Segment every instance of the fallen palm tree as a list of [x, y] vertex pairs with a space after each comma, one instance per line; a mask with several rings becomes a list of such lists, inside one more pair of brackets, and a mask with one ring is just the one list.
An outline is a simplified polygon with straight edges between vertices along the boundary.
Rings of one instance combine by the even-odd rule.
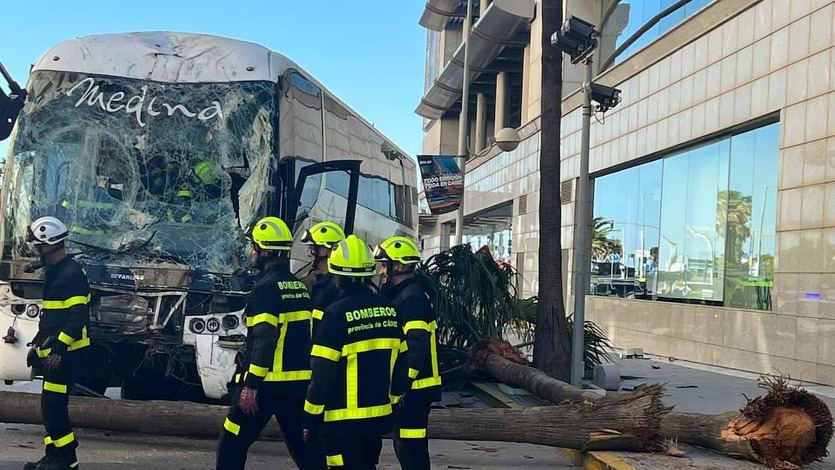
[[[433, 410], [428, 435], [435, 439], [500, 441], [527, 443], [578, 449], [613, 450], [653, 450], [661, 443], [657, 431], [663, 415], [670, 411], [661, 404], [661, 387], [649, 387], [629, 395], [593, 402], [568, 402], [561, 405], [521, 409], [459, 409]], [[228, 411], [227, 407], [184, 402], [109, 400], [81, 397], [70, 397], [70, 416], [74, 426], [88, 428], [165, 435], [175, 435], [199, 437], [217, 437]], [[35, 394], [0, 392], [0, 422], [41, 424], [39, 396]], [[272, 426], [265, 430], [264, 437], [280, 437], [278, 427]]]
[[[688, 413], [664, 413], [658, 431], [662, 437], [715, 450], [729, 456], [761, 463], [776, 468], [794, 468], [820, 460], [827, 455], [827, 447], [832, 437], [833, 427], [831, 412], [823, 401], [807, 391], [790, 386], [784, 378], [763, 378], [760, 383], [766, 394], [752, 400], [740, 411], [716, 415]], [[499, 381], [523, 388], [540, 397], [555, 403], [571, 400], [595, 403], [608, 399], [584, 391], [550, 377], [529, 365], [523, 356], [504, 340], [488, 340], [480, 343], [473, 349], [473, 361], [476, 366]]]

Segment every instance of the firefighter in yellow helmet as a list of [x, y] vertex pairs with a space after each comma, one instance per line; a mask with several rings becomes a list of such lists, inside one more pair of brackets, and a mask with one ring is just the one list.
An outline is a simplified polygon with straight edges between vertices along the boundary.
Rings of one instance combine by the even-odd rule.
[[290, 272], [290, 252], [292, 244], [292, 235], [286, 223], [277, 217], [265, 217], [257, 222], [251, 232], [252, 249], [251, 261], [260, 272], [247, 302], [245, 318], [248, 329], [245, 349], [238, 361], [239, 367], [233, 380], [237, 384], [231, 407], [219, 440], [216, 469], [245, 469], [247, 450], [274, 415], [281, 427], [289, 452], [299, 469], [325, 469], [324, 458], [315, 447], [305, 445], [302, 430], [303, 409], [306, 391], [311, 377], [310, 362], [310, 297], [305, 285]]
[[370, 287], [370, 278], [375, 275], [375, 264], [371, 248], [358, 237], [352, 235], [338, 243], [328, 259], [329, 272], [334, 274], [340, 289], [341, 298], [327, 307], [312, 348], [311, 363], [313, 374], [305, 405], [305, 440], [311, 443], [320, 441], [329, 469], [375, 469], [382, 446], [382, 436], [391, 431], [393, 423], [392, 388], [392, 371], [402, 344], [402, 334], [397, 321], [397, 312], [386, 299], [375, 293]]
[[380, 265], [380, 275], [383, 282], [383, 294], [398, 310], [400, 327], [404, 333], [407, 349], [401, 355], [394, 373], [399, 376], [406, 374], [408, 378], [408, 390], [396, 409], [393, 436], [394, 449], [403, 470], [429, 470], [430, 466], [427, 434], [427, 427], [431, 404], [441, 399], [441, 380], [437, 353], [436, 320], [430, 299], [423, 287], [416, 280], [414, 270], [420, 260], [419, 248], [415, 241], [407, 237], [397, 236], [387, 239], [375, 248], [375, 259]]
[[334, 276], [328, 272], [327, 260], [332, 250], [338, 243], [346, 238], [343, 229], [336, 222], [324, 221], [316, 224], [304, 232], [301, 241], [309, 246], [309, 256], [312, 260], [312, 267], [310, 273], [302, 279], [310, 290], [312, 301], [312, 329], [314, 339], [318, 330], [318, 326], [326, 307], [335, 301], [339, 293]]

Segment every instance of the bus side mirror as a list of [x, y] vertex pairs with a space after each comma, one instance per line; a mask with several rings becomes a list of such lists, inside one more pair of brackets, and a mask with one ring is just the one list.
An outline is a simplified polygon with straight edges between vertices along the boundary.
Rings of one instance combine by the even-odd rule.
[[9, 137], [18, 115], [24, 104], [26, 96], [26, 90], [22, 89], [12, 78], [1, 62], [0, 65], [0, 71], [7, 83], [10, 91], [8, 94], [2, 89], [0, 89], [0, 142]]

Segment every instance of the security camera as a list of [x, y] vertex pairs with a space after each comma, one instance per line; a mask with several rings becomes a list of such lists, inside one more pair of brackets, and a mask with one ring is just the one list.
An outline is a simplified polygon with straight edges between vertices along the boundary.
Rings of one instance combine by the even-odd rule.
[[503, 151], [507, 152], [515, 150], [518, 146], [521, 139], [516, 129], [511, 127], [505, 127], [497, 132], [495, 136], [495, 141], [498, 147]]
[[595, 30], [594, 25], [576, 17], [571, 16], [564, 24], [560, 31], [555, 32], [551, 37], [551, 44], [570, 56], [571, 62], [575, 64], [585, 60], [593, 51], [597, 46], [597, 39], [599, 32]]
[[591, 99], [598, 103], [598, 111], [604, 112], [618, 105], [621, 101], [621, 90], [615, 88], [593, 83], [591, 83]]

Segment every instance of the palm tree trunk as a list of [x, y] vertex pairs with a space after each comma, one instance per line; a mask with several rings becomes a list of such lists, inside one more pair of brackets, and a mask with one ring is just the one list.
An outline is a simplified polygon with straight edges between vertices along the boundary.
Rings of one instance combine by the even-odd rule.
[[570, 377], [570, 356], [571, 346], [563, 339], [569, 337], [563, 293], [561, 230], [560, 171], [560, 137], [562, 82], [562, 54], [550, 44], [551, 33], [559, 29], [562, 22], [562, 0], [542, 0], [540, 5], [542, 14], [542, 75], [541, 124], [539, 225], [540, 229], [539, 244], [539, 299], [537, 308], [534, 350], [534, 363], [536, 367], [551, 376], [567, 381]]

